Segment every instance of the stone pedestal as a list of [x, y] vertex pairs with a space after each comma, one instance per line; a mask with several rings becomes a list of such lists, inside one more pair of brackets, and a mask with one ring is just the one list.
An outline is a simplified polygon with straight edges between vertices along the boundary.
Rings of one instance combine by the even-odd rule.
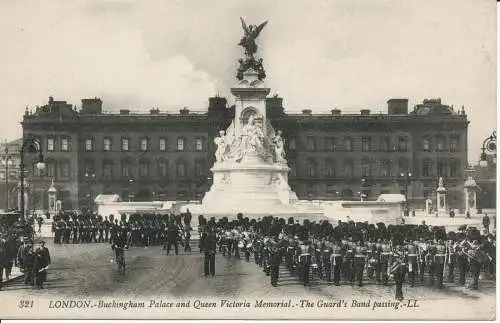
[[444, 187], [443, 180], [444, 179], [440, 178], [438, 187], [436, 191], [437, 195], [437, 210], [436, 210], [438, 215], [447, 215], [447, 211], [446, 192], [446, 188]]
[[205, 194], [200, 209], [203, 214], [222, 215], [241, 213], [246, 214], [279, 214], [294, 213], [294, 208], [290, 206], [297, 201], [297, 196], [290, 188], [288, 184], [288, 174], [290, 170], [285, 159], [282, 139], [279, 132], [276, 133], [266, 116], [266, 98], [270, 91], [258, 77], [258, 73], [251, 68], [243, 73], [243, 78], [238, 85], [230, 90], [236, 99], [235, 119], [226, 131], [220, 133], [220, 137], [214, 139], [218, 147], [216, 154], [217, 160], [211, 170], [213, 174], [213, 184], [209, 192]]
[[468, 176], [464, 184], [464, 191], [465, 209], [465, 213], [469, 212], [469, 214], [476, 214], [477, 212], [476, 200], [477, 185], [475, 181], [472, 176]]

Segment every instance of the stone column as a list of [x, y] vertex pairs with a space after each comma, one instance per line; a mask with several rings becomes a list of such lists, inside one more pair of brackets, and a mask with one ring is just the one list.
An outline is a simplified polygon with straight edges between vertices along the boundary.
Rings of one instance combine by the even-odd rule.
[[471, 215], [476, 213], [477, 212], [476, 207], [476, 200], [477, 202], [476, 195], [477, 185], [475, 181], [472, 176], [468, 176], [468, 177], [464, 184], [465, 207], [465, 212], [469, 212]]

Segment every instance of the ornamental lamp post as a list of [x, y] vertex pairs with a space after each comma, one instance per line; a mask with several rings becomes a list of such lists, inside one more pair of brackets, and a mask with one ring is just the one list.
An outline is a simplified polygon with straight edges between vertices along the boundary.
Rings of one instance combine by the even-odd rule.
[[482, 145], [479, 165], [482, 167], [486, 167], [488, 166], [488, 162], [487, 158], [488, 156], [492, 156], [492, 160], [493, 164], [496, 164], [496, 131], [492, 131], [494, 132], [488, 137], [484, 140]]
[[29, 138], [24, 139], [21, 147], [20, 154], [20, 166], [19, 164], [20, 172], [20, 205], [21, 221], [26, 222], [25, 205], [25, 170], [24, 153], [26, 148], [28, 148], [30, 152], [38, 152], [38, 161], [36, 167], [40, 172], [44, 170], [46, 166], [43, 160], [43, 156], [41, 142], [37, 139], [31, 137], [27, 137]]

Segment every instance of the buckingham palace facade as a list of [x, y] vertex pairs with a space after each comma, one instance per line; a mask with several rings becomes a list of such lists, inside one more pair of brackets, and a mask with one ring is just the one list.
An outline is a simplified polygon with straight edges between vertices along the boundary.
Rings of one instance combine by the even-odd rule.
[[[50, 97], [48, 103], [31, 111], [27, 108], [22, 123], [24, 137], [31, 136], [40, 139], [47, 168], [40, 173], [35, 166], [38, 157], [34, 153], [26, 155], [32, 208], [46, 209], [46, 192], [53, 180], [64, 209], [92, 207], [94, 198], [99, 194], [119, 194], [123, 200], [200, 200], [211, 185], [210, 169], [214, 162], [215, 145], [213, 141], [219, 130], [227, 128], [234, 116], [234, 108], [222, 97], [210, 97], [208, 106], [203, 112], [192, 112], [187, 107], [174, 112], [155, 108], [144, 112], [122, 110], [111, 113], [103, 110], [103, 101], [98, 98], [82, 99], [80, 108]], [[281, 129], [286, 142], [286, 151], [290, 174], [290, 185], [300, 199], [357, 200], [362, 193], [370, 200], [383, 193], [401, 193], [406, 195], [411, 204], [423, 208], [425, 198], [434, 199], [438, 178], [442, 176], [449, 195], [448, 200], [451, 208], [463, 208], [464, 170], [467, 166], [467, 117], [463, 108], [459, 110], [441, 103], [441, 99], [426, 99], [409, 111], [408, 99], [389, 99], [386, 113], [373, 113], [365, 108], [354, 114], [346, 114], [336, 108], [327, 113], [316, 114], [306, 108], [300, 113], [286, 113], [281, 97], [273, 96], [266, 100], [268, 118], [276, 129]]]

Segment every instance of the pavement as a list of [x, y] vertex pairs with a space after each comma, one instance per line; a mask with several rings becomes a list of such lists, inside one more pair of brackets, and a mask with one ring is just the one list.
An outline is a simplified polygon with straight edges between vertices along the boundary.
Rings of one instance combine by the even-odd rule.
[[[48, 272], [48, 279], [41, 291], [24, 285], [20, 280], [10, 282], [2, 289], [2, 297], [45, 297], [58, 299], [80, 297], [87, 298], [122, 297], [142, 299], [159, 296], [163, 299], [199, 299], [210, 298], [254, 301], [260, 299], [298, 299], [302, 298], [330, 300], [339, 299], [357, 299], [394, 300], [394, 286], [380, 286], [373, 282], [365, 281], [364, 287], [353, 287], [349, 285], [335, 286], [322, 281], [315, 280], [311, 287], [305, 287], [281, 265], [278, 287], [271, 287], [270, 279], [254, 262], [229, 256], [216, 255], [216, 276], [207, 278], [203, 274], [203, 255], [199, 252], [195, 241], [192, 242], [193, 253], [167, 254], [160, 246], [147, 247], [131, 247], [125, 254], [127, 269], [125, 274], [120, 274], [117, 270], [113, 252], [108, 243], [70, 244], [61, 244], [55, 245], [49, 239], [48, 244], [53, 263]], [[429, 286], [417, 285], [414, 289], [405, 284], [403, 290], [406, 299], [415, 299], [420, 301], [422, 308], [433, 313], [443, 312], [443, 318], [452, 318], [455, 313], [442, 311], [446, 308], [460, 309], [460, 317], [477, 318], [494, 315], [495, 303], [495, 281], [483, 279], [480, 283], [480, 291], [473, 291], [447, 283], [443, 291]], [[267, 311], [262, 314], [272, 315]]]

